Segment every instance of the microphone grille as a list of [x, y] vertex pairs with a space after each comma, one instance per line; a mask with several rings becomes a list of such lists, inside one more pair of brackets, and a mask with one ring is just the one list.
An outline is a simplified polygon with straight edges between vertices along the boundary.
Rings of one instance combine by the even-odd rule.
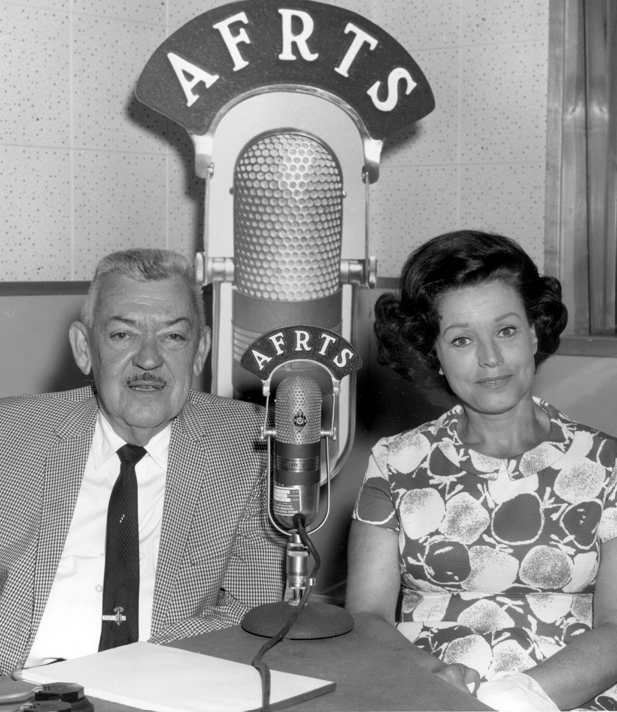
[[322, 392], [316, 381], [308, 377], [294, 376], [283, 379], [277, 388], [275, 404], [275, 418], [276, 438], [277, 442], [292, 444], [306, 444], [319, 442], [321, 435]]
[[238, 159], [234, 175], [234, 246], [235, 284], [239, 291], [248, 296], [271, 300], [304, 301], [330, 296], [340, 288], [340, 269], [343, 185], [341, 168], [333, 154], [319, 141], [300, 133], [286, 132], [262, 137], [250, 145]]

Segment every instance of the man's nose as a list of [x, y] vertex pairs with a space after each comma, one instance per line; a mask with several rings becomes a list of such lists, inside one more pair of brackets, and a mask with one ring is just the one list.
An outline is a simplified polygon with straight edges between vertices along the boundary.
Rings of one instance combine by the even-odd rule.
[[141, 339], [138, 351], [135, 354], [133, 360], [134, 365], [144, 370], [152, 370], [161, 366], [163, 362], [159, 344], [155, 336], [146, 336]]

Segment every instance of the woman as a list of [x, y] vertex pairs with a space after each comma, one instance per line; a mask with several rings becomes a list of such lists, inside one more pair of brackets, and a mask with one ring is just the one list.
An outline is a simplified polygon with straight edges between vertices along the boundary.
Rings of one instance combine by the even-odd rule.
[[[542, 701], [528, 709], [571, 708], [585, 704], [592, 709], [617, 709], [617, 666], [617, 496], [617, 440], [572, 421], [548, 404], [531, 396], [535, 369], [556, 350], [568, 317], [557, 279], [541, 276], [528, 255], [510, 238], [463, 230], [434, 238], [416, 250], [404, 264], [399, 295], [386, 294], [377, 301], [375, 326], [381, 362], [410, 379], [441, 386], [456, 395], [460, 403], [435, 421], [379, 442], [373, 450], [352, 523], [347, 605], [358, 621], [423, 665], [460, 687], [477, 688], [478, 680], [490, 680], [479, 689], [521, 688]], [[413, 654], [400, 633], [417, 646]], [[493, 706], [496, 698], [479, 696]]]

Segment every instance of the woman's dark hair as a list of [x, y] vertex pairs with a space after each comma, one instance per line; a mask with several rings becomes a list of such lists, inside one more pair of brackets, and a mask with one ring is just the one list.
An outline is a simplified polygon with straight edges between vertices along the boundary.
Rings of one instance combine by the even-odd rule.
[[556, 278], [541, 276], [532, 260], [514, 240], [500, 235], [477, 231], [464, 230], [449, 233], [433, 238], [415, 250], [406, 261], [401, 274], [399, 292], [382, 295], [377, 301], [375, 328], [379, 350], [378, 361], [420, 385], [435, 385], [448, 389], [446, 379], [439, 374], [439, 365], [435, 345], [439, 332], [438, 300], [443, 294], [459, 289], [501, 280], [514, 288], [521, 297], [529, 323], [535, 327], [538, 343], [535, 359], [536, 370], [558, 348], [561, 334], [567, 324], [567, 310], [561, 299], [561, 284]]

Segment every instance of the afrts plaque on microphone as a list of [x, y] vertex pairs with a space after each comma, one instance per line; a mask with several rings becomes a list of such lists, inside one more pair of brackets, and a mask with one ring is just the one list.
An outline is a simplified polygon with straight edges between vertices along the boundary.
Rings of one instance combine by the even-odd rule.
[[262, 336], [251, 344], [242, 357], [241, 366], [265, 381], [277, 367], [290, 361], [305, 360], [317, 362], [327, 369], [339, 381], [361, 367], [362, 361], [354, 347], [345, 339], [336, 333], [319, 327], [309, 326], [293, 326], [274, 330]]

